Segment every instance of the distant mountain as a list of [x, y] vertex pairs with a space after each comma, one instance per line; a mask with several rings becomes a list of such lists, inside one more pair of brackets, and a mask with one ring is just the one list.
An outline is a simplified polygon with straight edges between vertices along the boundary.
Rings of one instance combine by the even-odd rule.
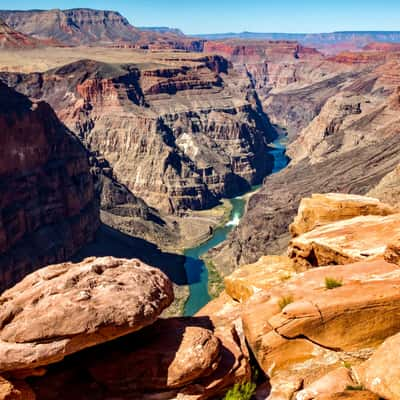
[[144, 31], [161, 33], [162, 34], [169, 33], [180, 36], [184, 37], [185, 35], [180, 29], [167, 27], [138, 27], [139, 30]]
[[243, 39], [250, 40], [291, 40], [296, 41], [303, 45], [312, 47], [330, 52], [335, 52], [345, 50], [352, 50], [361, 49], [369, 43], [374, 42], [400, 43], [400, 31], [342, 31], [344, 32], [321, 33], [310, 34], [308, 33], [262, 33], [252, 32], [230, 33], [196, 35], [196, 37], [208, 40]]
[[11, 28], [0, 18], [0, 48], [11, 49], [34, 48], [43, 45], [44, 43], [37, 39], [31, 37], [27, 35], [21, 33]]
[[203, 41], [185, 37], [181, 32], [165, 28], [141, 30], [131, 25], [127, 19], [117, 12], [113, 11], [78, 8], [66, 10], [55, 9], [51, 10], [38, 10], [18, 11], [0, 10], [0, 16], [11, 28], [30, 36], [37, 38], [54, 40], [62, 44], [71, 46], [82, 45], [108, 45], [125, 47], [164, 48], [171, 48], [183, 50], [201, 51]]

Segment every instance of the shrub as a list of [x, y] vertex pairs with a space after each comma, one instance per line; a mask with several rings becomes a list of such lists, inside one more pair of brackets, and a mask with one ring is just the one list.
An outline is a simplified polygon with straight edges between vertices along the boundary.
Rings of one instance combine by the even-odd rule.
[[336, 278], [326, 277], [325, 280], [325, 285], [326, 289], [332, 289], [337, 288], [342, 286], [343, 284], [342, 280], [334, 279]]
[[357, 386], [348, 385], [347, 387], [346, 385], [346, 390], [355, 391], [360, 390], [364, 390], [364, 389], [363, 385], [355, 385]]
[[351, 363], [347, 361], [343, 361], [343, 366], [348, 369], [351, 369]]
[[278, 303], [282, 311], [287, 305], [292, 304], [294, 300], [292, 296], [284, 296], [286, 297], [282, 297], [279, 301], [279, 303]]
[[233, 386], [227, 393], [224, 398], [224, 400], [250, 400], [256, 389], [256, 384], [253, 382], [244, 382], [242, 383], [238, 383]]

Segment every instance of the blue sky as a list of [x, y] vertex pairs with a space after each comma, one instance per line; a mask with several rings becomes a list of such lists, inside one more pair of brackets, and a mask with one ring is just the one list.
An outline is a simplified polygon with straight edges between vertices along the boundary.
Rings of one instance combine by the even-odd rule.
[[400, 0], [257, 0], [249, 0], [245, 1], [233, 0], [198, 0], [194, 1], [174, 0], [115, 0], [111, 1], [97, 0], [0, 0], [0, 9], [61, 8], [85, 7], [117, 10], [127, 17], [132, 24], [138, 26], [165, 26], [178, 27], [186, 33], [208, 33], [249, 31], [258, 32], [328, 32], [336, 30], [400, 30]]

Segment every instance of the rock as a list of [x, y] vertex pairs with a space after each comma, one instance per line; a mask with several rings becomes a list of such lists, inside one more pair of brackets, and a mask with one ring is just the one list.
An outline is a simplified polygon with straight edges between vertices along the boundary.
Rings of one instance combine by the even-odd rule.
[[392, 240], [390, 241], [385, 251], [384, 256], [384, 257], [387, 262], [395, 264], [400, 265], [400, 238], [396, 238], [398, 239]]
[[290, 227], [290, 232], [293, 238], [307, 232], [311, 231], [316, 228], [333, 222], [350, 219], [354, 217], [369, 215], [377, 215], [386, 216], [396, 213], [395, 209], [373, 198], [362, 196], [346, 194], [331, 193], [327, 194], [314, 194], [309, 198], [302, 199], [299, 208], [298, 213]]
[[338, 393], [326, 394], [319, 395], [314, 399], [317, 400], [379, 400], [378, 396], [369, 391], [363, 390], [349, 390], [342, 392]]
[[189, 38], [170, 32], [142, 31], [130, 25], [127, 19], [117, 12], [79, 8], [80, 9], [58, 10], [60, 9], [46, 10], [12, 11], [0, 11], [0, 16], [12, 27], [26, 34], [41, 38], [54, 39], [65, 45], [90, 45], [94, 43], [101, 45], [111, 45], [123, 47], [129, 47], [161, 49], [174, 48], [184, 50], [201, 51], [203, 41]]
[[[400, 271], [396, 265], [380, 260], [357, 263], [350, 265], [322, 267], [299, 273], [292, 278], [268, 290], [256, 293], [243, 306], [242, 316], [246, 338], [260, 366], [271, 380], [272, 392], [288, 398], [296, 391], [301, 389], [302, 384], [306, 387], [346, 362], [356, 366], [364, 361], [381, 342], [399, 329], [398, 320], [394, 317], [400, 306], [400, 297], [396, 289], [400, 279]], [[342, 285], [328, 291], [325, 282], [327, 277], [335, 279]]]
[[389, 400], [397, 400], [400, 396], [400, 369], [399, 356], [400, 334], [396, 334], [385, 341], [363, 365], [359, 366], [356, 370], [357, 376], [362, 384], [369, 390], [382, 398]]
[[249, 298], [255, 293], [261, 290], [266, 290], [290, 278], [296, 273], [294, 268], [293, 261], [287, 257], [283, 256], [263, 256], [257, 263], [244, 266], [238, 269], [224, 279], [226, 293], [235, 300], [243, 302]]
[[[228, 61], [220, 56], [192, 56], [170, 59], [149, 57], [149, 63], [114, 63], [86, 60], [80, 60], [42, 73], [24, 74], [3, 73], [1, 78], [18, 90], [37, 99], [48, 100], [64, 123], [92, 150], [104, 157], [112, 168], [116, 179], [149, 205], [167, 213], [178, 214], [185, 210], [198, 210], [216, 206], [221, 197], [232, 197], [250, 189], [251, 185], [259, 183], [272, 170], [272, 160], [267, 144], [276, 133], [258, 104], [256, 95], [249, 87], [249, 78], [239, 76], [229, 69]], [[154, 63], [162, 65], [154, 69]]]
[[32, 102], [26, 97], [12, 90], [0, 82], [0, 185], [2, 195], [0, 199], [0, 289], [4, 289], [22, 279], [25, 275], [42, 266], [64, 261], [71, 258], [80, 248], [92, 240], [100, 223], [98, 202], [89, 168], [87, 153], [81, 144], [59, 120], [48, 104], [41, 102]]
[[221, 349], [220, 342], [211, 331], [200, 326], [196, 326], [196, 321], [188, 319], [168, 319], [160, 320], [138, 335], [129, 337], [121, 341], [118, 347], [108, 351], [106, 356], [101, 356], [90, 364], [89, 371], [95, 380], [108, 388], [112, 393], [127, 393], [133, 390], [140, 391], [155, 391], [159, 389], [170, 389], [182, 387], [200, 378], [210, 375], [218, 366]]
[[316, 398], [322, 395], [329, 395], [333, 393], [337, 393], [345, 391], [347, 387], [353, 386], [355, 387], [356, 385], [353, 380], [350, 372], [348, 368], [342, 367], [332, 371], [318, 380], [309, 385], [304, 389], [296, 393], [295, 398], [297, 400], [311, 400]]
[[[271, 121], [288, 129], [289, 154], [292, 158], [289, 166], [282, 171], [266, 178], [261, 189], [250, 198], [245, 215], [226, 241], [209, 255], [218, 271], [232, 270], [238, 266], [253, 263], [265, 254], [280, 254], [286, 247], [289, 240], [288, 227], [296, 213], [301, 199], [314, 193], [337, 192], [364, 195], [376, 186], [383, 177], [394, 170], [400, 163], [400, 144], [397, 134], [399, 130], [398, 110], [399, 104], [397, 89], [400, 75], [400, 64], [397, 60], [385, 61], [387, 56], [380, 54], [381, 66], [376, 67], [375, 63], [355, 66], [325, 60], [312, 69], [313, 61], [291, 63], [286, 59], [281, 63], [295, 70], [296, 81], [277, 88], [269, 83], [270, 60], [253, 67], [257, 75], [252, 74], [258, 94]], [[379, 90], [385, 92], [384, 96], [378, 95]], [[382, 201], [390, 203], [390, 196]], [[248, 65], [246, 60], [247, 70], [254, 72]]]
[[220, 396], [233, 384], [250, 378], [249, 357], [241, 331], [233, 325], [226, 331], [214, 327], [209, 317], [200, 317], [159, 320], [154, 324], [142, 330], [110, 342], [77, 353], [54, 365], [49, 366], [46, 375], [38, 377], [32, 377], [30, 381], [35, 392], [40, 400], [48, 400], [56, 398], [61, 400], [74, 398], [78, 400], [111, 398], [132, 399], [188, 399], [203, 400]]
[[343, 221], [339, 221], [317, 228], [312, 231], [292, 239], [288, 248], [288, 256], [293, 259], [295, 265], [309, 267], [313, 267], [332, 264], [344, 264], [358, 261], [383, 257], [387, 246], [389, 242], [400, 235], [400, 214], [395, 214], [384, 217], [378, 216], [362, 216]]
[[39, 47], [40, 46], [45, 44], [39, 40], [33, 38], [16, 31], [12, 29], [0, 18], [0, 48], [11, 49], [23, 49]]
[[375, 197], [393, 206], [398, 206], [400, 203], [400, 166], [397, 166], [394, 170], [385, 175], [379, 183], [373, 188], [368, 192], [368, 196]]
[[172, 284], [163, 273], [136, 260], [108, 258], [90, 258], [78, 264], [67, 263], [46, 267], [29, 275], [17, 285], [3, 293], [0, 299], [0, 319], [1, 323], [0, 338], [0, 371], [5, 371], [34, 368], [62, 360], [65, 356], [95, 345], [138, 330], [154, 322], [158, 316], [173, 300]]
[[7, 380], [0, 376], [0, 400], [35, 400], [36, 396], [29, 386], [25, 382], [20, 380], [11, 382]]

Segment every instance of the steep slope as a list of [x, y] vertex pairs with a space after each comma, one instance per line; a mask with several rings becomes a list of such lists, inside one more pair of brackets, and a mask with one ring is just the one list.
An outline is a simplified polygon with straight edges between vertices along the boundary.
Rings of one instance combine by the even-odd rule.
[[145, 200], [149, 205], [171, 213], [177, 213], [186, 209], [202, 209], [215, 205], [222, 196], [233, 196], [246, 190], [252, 185], [259, 183], [272, 167], [272, 160], [268, 153], [267, 143], [274, 136], [274, 131], [259, 106], [255, 93], [249, 86], [249, 81], [228, 68], [228, 62], [220, 56], [161, 60], [157, 63], [138, 65], [119, 65], [83, 60], [40, 74], [2, 74], [2, 79], [20, 91], [32, 97], [48, 101], [55, 109], [62, 120], [81, 138], [91, 151], [97, 152], [109, 162], [118, 181], [126, 185], [132, 192]]
[[68, 259], [85, 244], [91, 241], [99, 225], [98, 203], [95, 194], [86, 151], [76, 138], [60, 123], [50, 106], [43, 102], [33, 103], [24, 96], [15, 92], [0, 82], [0, 130], [1, 134], [0, 159], [0, 183], [1, 189], [0, 212], [0, 285], [3, 289], [19, 280], [29, 272], [50, 262], [62, 261]]
[[[287, 226], [295, 211], [301, 198], [313, 192], [339, 191], [346, 193], [364, 194], [377, 185], [381, 178], [390, 172], [398, 165], [400, 144], [398, 134], [400, 127], [398, 90], [400, 73], [400, 64], [396, 55], [381, 54], [381, 65], [370, 63], [361, 68], [357, 62], [355, 72], [348, 75], [346, 80], [342, 74], [335, 79], [339, 84], [328, 90], [329, 86], [323, 85], [323, 100], [308, 119], [297, 119], [296, 114], [291, 122], [291, 142], [288, 147], [288, 153], [292, 160], [287, 169], [266, 179], [261, 191], [254, 195], [249, 202], [247, 212], [240, 225], [232, 234], [227, 242], [211, 254], [216, 265], [223, 271], [228, 271], [240, 264], [253, 262], [260, 256], [270, 251], [277, 252], [282, 251], [287, 242]], [[293, 104], [301, 111], [304, 106], [295, 101], [307, 93], [314, 93], [319, 100], [321, 82], [294, 91], [289, 90], [278, 95], [282, 98], [292, 94], [296, 95], [288, 104]], [[328, 61], [337, 65], [338, 61]], [[264, 107], [268, 114], [268, 106]], [[357, 53], [352, 58], [357, 59]], [[302, 129], [296, 132], [296, 127]]]
[[58, 10], [60, 9], [46, 10], [11, 11], [6, 10], [0, 11], [0, 17], [11, 27], [25, 34], [44, 39], [52, 39], [67, 45], [117, 45], [121, 46], [175, 48], [187, 50], [201, 50], [202, 41], [186, 38], [174, 32], [141, 31], [130, 24], [127, 19], [117, 12], [113, 11], [78, 8], [80, 9]]
[[12, 29], [0, 18], [0, 48], [5, 49], [21, 49], [32, 48], [39, 47], [45, 43], [16, 31]]

